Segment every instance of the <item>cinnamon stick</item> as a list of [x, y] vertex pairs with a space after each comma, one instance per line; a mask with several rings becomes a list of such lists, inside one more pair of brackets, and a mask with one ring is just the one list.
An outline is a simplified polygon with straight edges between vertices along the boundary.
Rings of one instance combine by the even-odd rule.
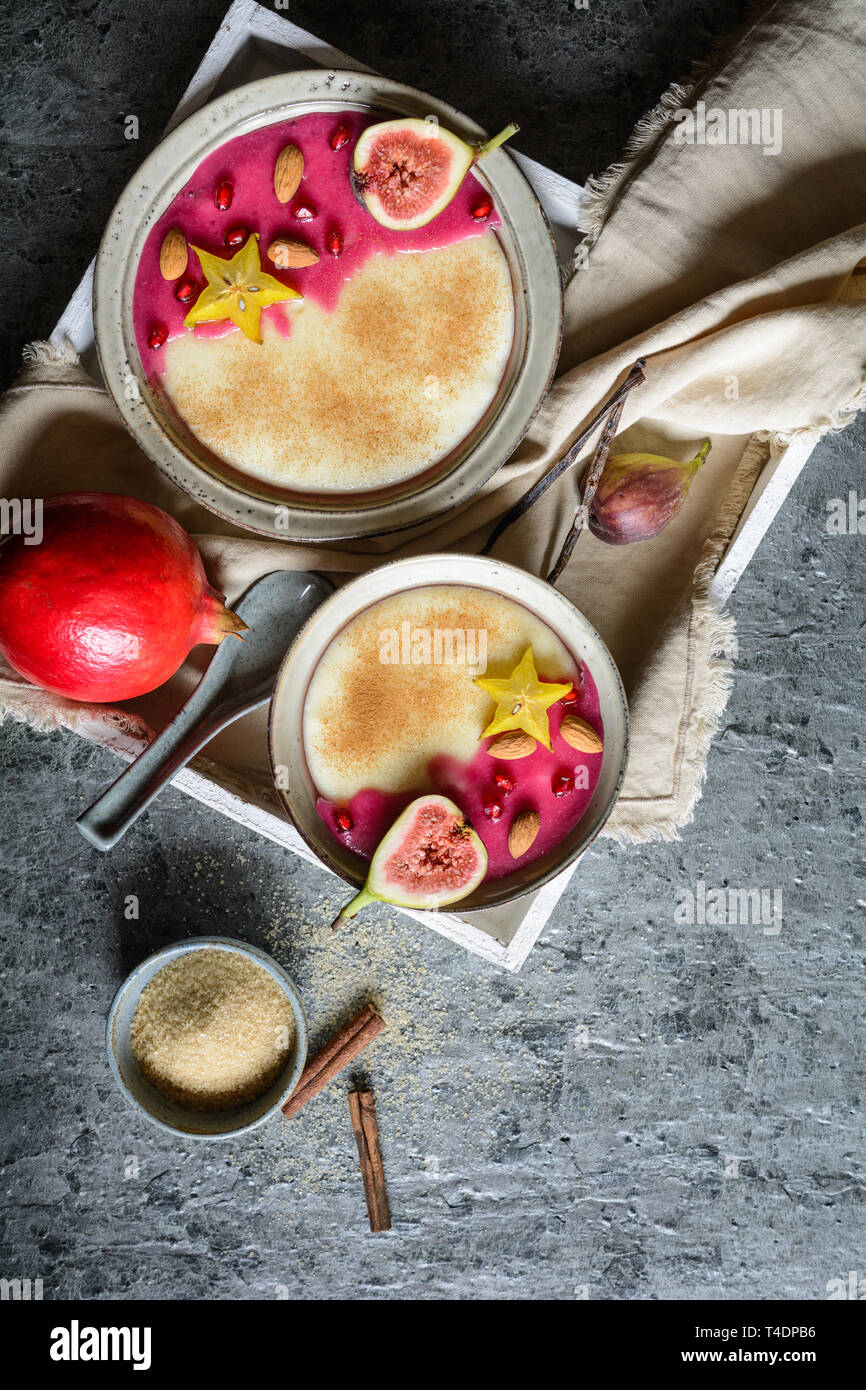
[[348, 1093], [349, 1109], [358, 1150], [370, 1226], [372, 1233], [390, 1229], [391, 1221], [384, 1176], [384, 1171], [378, 1135], [378, 1129], [372, 1092], [367, 1087], [356, 1087]]
[[311, 1099], [317, 1094], [385, 1028], [385, 1022], [372, 1006], [368, 1004], [333, 1037], [306, 1065], [297, 1086], [283, 1106], [282, 1111], [286, 1118], [291, 1118]]

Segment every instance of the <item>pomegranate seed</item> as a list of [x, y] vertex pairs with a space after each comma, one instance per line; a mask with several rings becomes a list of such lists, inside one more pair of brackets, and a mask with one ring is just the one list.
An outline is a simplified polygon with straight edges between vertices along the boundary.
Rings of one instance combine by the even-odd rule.
[[340, 125], [332, 132], [329, 142], [332, 150], [336, 151], [340, 149], [350, 140], [351, 136], [349, 129], [344, 125]]
[[229, 180], [223, 180], [216, 186], [214, 197], [216, 207], [222, 211], [228, 210], [231, 205], [233, 198], [233, 186]]
[[560, 798], [570, 794], [574, 789], [574, 779], [571, 774], [564, 772], [560, 772], [553, 777], [552, 784], [552, 790], [555, 797]]
[[353, 819], [349, 811], [345, 809], [341, 809], [336, 816], [336, 823], [339, 829], [344, 833], [348, 833], [353, 827]]
[[499, 771], [494, 774], [494, 781], [504, 796], [510, 795], [514, 788], [514, 780], [509, 774]]
[[502, 807], [500, 802], [487, 794], [483, 800], [482, 806], [485, 816], [492, 821], [496, 821], [502, 816]]
[[148, 344], [151, 349], [156, 350], [160, 349], [166, 341], [168, 336], [168, 328], [161, 324], [154, 327], [151, 331], [148, 338]]
[[343, 247], [343, 236], [338, 230], [334, 229], [328, 233], [326, 240], [326, 246], [328, 251], [332, 257], [336, 258], [341, 255]]
[[564, 705], [569, 705], [577, 702], [579, 698], [579, 693], [577, 689], [573, 688], [568, 693], [561, 698], [560, 703]]
[[294, 210], [294, 215], [297, 220], [304, 221], [313, 220], [317, 215], [317, 211], [314, 206], [307, 204], [301, 204]]
[[238, 248], [246, 242], [249, 236], [248, 228], [241, 226], [237, 226], [226, 232], [225, 239], [225, 244], [227, 248]]
[[175, 290], [175, 297], [180, 303], [185, 304], [189, 302], [193, 297], [195, 293], [196, 287], [194, 282], [188, 279], [183, 279], [177, 286]]
[[486, 196], [477, 200], [473, 205], [470, 210], [471, 215], [474, 220], [479, 221], [486, 220], [490, 216], [493, 209], [492, 200]]

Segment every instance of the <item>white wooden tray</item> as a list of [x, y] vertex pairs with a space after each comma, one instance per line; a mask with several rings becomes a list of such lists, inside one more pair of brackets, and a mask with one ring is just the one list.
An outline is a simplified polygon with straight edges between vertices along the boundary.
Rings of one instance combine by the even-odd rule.
[[[209, 99], [259, 77], [310, 66], [370, 72], [367, 67], [252, 0], [234, 0], [168, 126], [172, 128]], [[577, 864], [551, 883], [506, 908], [470, 914], [407, 912], [411, 916], [474, 953], [512, 971], [519, 970], [558, 902]], [[201, 757], [175, 777], [173, 785], [220, 813], [293, 852], [326, 872], [281, 812], [263, 764], [260, 776], [233, 770], [220, 751], [219, 761]], [[713, 593], [723, 602], [732, 591], [809, 455], [810, 449], [794, 445], [781, 459], [770, 461], [762, 472], [713, 584]], [[534, 161], [511, 150], [547, 212], [564, 268], [571, 264], [578, 237], [577, 230], [582, 188]], [[72, 343], [88, 371], [98, 379], [91, 310], [93, 266], [92, 262], [51, 336], [54, 346]], [[140, 753], [143, 743], [95, 721], [78, 726], [84, 735], [128, 760]]]

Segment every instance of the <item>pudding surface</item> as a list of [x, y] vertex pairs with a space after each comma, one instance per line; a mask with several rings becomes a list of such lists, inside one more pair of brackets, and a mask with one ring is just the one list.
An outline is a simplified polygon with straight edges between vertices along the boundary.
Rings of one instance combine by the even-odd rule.
[[[317, 794], [316, 809], [335, 839], [362, 860], [369, 860], [386, 832], [410, 801], [431, 790], [454, 801], [481, 838], [488, 853], [487, 881], [504, 877], [551, 852], [575, 827], [592, 799], [602, 763], [602, 724], [598, 693], [590, 672], [539, 617], [508, 597], [482, 588], [444, 584], [407, 590], [371, 606], [348, 624], [329, 645], [312, 676], [305, 701], [303, 736], [307, 765]], [[542, 686], [556, 686], [546, 711], [551, 747], [529, 738], [520, 757], [506, 759], [497, 738], [484, 734], [501, 705], [475, 683], [476, 677], [510, 686], [530, 655]], [[515, 857], [508, 837], [516, 819], [528, 811], [538, 820], [532, 843]], [[595, 739], [596, 751], [580, 751], [565, 736], [567, 718], [575, 716]]]
[[[307, 761], [314, 783], [323, 797], [342, 803], [367, 786], [386, 793], [423, 792], [436, 786], [430, 763], [437, 755], [468, 763], [478, 751], [480, 735], [491, 715], [494, 701], [475, 684], [474, 676], [506, 677], [531, 644], [540, 676], [549, 680], [577, 678], [576, 661], [548, 626], [521, 605], [492, 591], [448, 584], [405, 591], [380, 602], [360, 614], [333, 641], [315, 670], [305, 701], [304, 736]], [[451, 653], [459, 657], [461, 644], [466, 660], [435, 660], [437, 631], [441, 656], [448, 655], [447, 633], [452, 634]], [[426, 660], [424, 633], [430, 634], [430, 661]]]
[[[138, 351], [149, 381], [183, 425], [218, 460], [260, 481], [294, 492], [332, 495], [381, 489], [424, 473], [455, 452], [495, 400], [509, 361], [514, 333], [514, 300], [509, 267], [495, 231], [501, 220], [486, 190], [470, 171], [446, 208], [423, 227], [397, 230], [379, 225], [353, 195], [350, 162], [357, 137], [378, 118], [370, 111], [311, 112], [233, 137], [205, 158], [153, 226], [142, 249], [133, 294], [133, 320]], [[277, 293], [262, 303], [259, 328], [249, 335], [222, 314], [222, 303], [201, 322], [199, 300], [211, 286], [236, 285], [227, 297], [240, 306], [260, 293], [255, 269], [237, 285], [228, 264], [242, 249]], [[275, 190], [275, 164], [289, 146], [298, 152], [303, 170], [295, 192], [283, 203]], [[169, 237], [179, 239], [181, 268], [167, 278], [162, 253]], [[334, 148], [336, 129], [346, 138]]]
[[186, 334], [166, 344], [163, 386], [172, 404], [199, 440], [225, 461], [262, 480], [289, 488], [329, 492], [372, 489], [404, 480], [449, 454], [473, 429], [495, 397], [508, 360], [513, 332], [513, 305], [508, 265], [492, 233], [424, 253], [373, 256], [344, 285], [337, 305], [330, 312], [314, 301], [294, 302], [285, 310], [291, 328], [287, 334], [264, 316], [262, 345], [254, 343], [237, 330], [217, 338]]

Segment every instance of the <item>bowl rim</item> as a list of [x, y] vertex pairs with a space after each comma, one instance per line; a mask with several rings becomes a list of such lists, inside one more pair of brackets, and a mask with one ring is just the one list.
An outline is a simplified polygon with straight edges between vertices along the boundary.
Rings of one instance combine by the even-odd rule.
[[[293, 981], [281, 965], [268, 953], [256, 946], [239, 938], [209, 935], [184, 938], [159, 948], [140, 961], [129, 973], [116, 990], [106, 1018], [105, 1035], [109, 1068], [126, 1102], [134, 1109], [166, 1132], [191, 1140], [226, 1140], [248, 1133], [272, 1119], [296, 1088], [307, 1060], [309, 1041], [309, 1034], [305, 1011]], [[203, 948], [232, 950], [262, 966], [279, 983], [290, 1003], [295, 1025], [295, 1060], [287, 1083], [280, 1095], [262, 1114], [235, 1128], [213, 1132], [189, 1131], [169, 1123], [153, 1113], [129, 1088], [119, 1068], [114, 1045], [114, 1029], [120, 1005], [126, 992], [149, 967], [159, 961], [166, 965], [181, 956]], [[144, 987], [137, 984], [136, 1007]], [[159, 972], [154, 969], [147, 982]]]
[[200, 108], [163, 138], [128, 182], [109, 217], [96, 257], [93, 290], [93, 312], [96, 349], [105, 384], [129, 431], [152, 462], [182, 490], [223, 519], [270, 538], [323, 543], [393, 533], [445, 514], [475, 494], [520, 444], [550, 388], [561, 343], [563, 304], [562, 278], [552, 232], [536, 194], [512, 156], [500, 148], [485, 161], [484, 174], [510, 230], [522, 278], [520, 289], [527, 316], [526, 342], [512, 382], [494, 418], [453, 469], [414, 491], [363, 508], [302, 506], [256, 495], [254, 478], [250, 491], [209, 471], [181, 441], [173, 439], [148, 402], [151, 392], [139, 360], [129, 313], [138, 250], [174, 192], [182, 186], [207, 153], [234, 136], [287, 118], [290, 106], [329, 108], [354, 105], [406, 114], [430, 114], [471, 143], [483, 139], [486, 132], [451, 106], [415, 88], [369, 73], [316, 69], [265, 77], [235, 89]]
[[[354, 577], [339, 588], [313, 612], [296, 634], [278, 669], [268, 710], [268, 750], [274, 789], [293, 826], [321, 865], [354, 889], [363, 886], [363, 879], [352, 875], [337, 862], [325, 858], [319, 845], [311, 838], [292, 805], [289, 795], [278, 777], [274, 743], [275, 714], [286, 672], [300, 642], [324, 611], [337, 605], [348, 590], [355, 588], [374, 575], [427, 563], [454, 565], [455, 561], [477, 562], [480, 567], [515, 574], [547, 589], [561, 608], [570, 610], [598, 649], [598, 654], [607, 666], [622, 723], [622, 747], [615, 779], [609, 796], [598, 812], [592, 831], [583, 836], [564, 859], [556, 861], [551, 853], [551, 864], [529, 883], [515, 885], [492, 902], [475, 903], [473, 893], [441, 910], [453, 913], [493, 911], [542, 888], [579, 860], [601, 832], [619, 799], [628, 764], [630, 741], [629, 709], [621, 675], [608, 647], [594, 626], [566, 595], [531, 572], [494, 557], [452, 551], [417, 555], [390, 561]], [[570, 646], [547, 615], [538, 614], [565, 645]], [[472, 579], [444, 579], [440, 583], [472, 586]], [[357, 608], [357, 614], [388, 595]], [[416, 913], [435, 909], [408, 909]], [[395, 587], [389, 594], [397, 594], [401, 588]], [[313, 672], [306, 672], [306, 680], [310, 679]]]

